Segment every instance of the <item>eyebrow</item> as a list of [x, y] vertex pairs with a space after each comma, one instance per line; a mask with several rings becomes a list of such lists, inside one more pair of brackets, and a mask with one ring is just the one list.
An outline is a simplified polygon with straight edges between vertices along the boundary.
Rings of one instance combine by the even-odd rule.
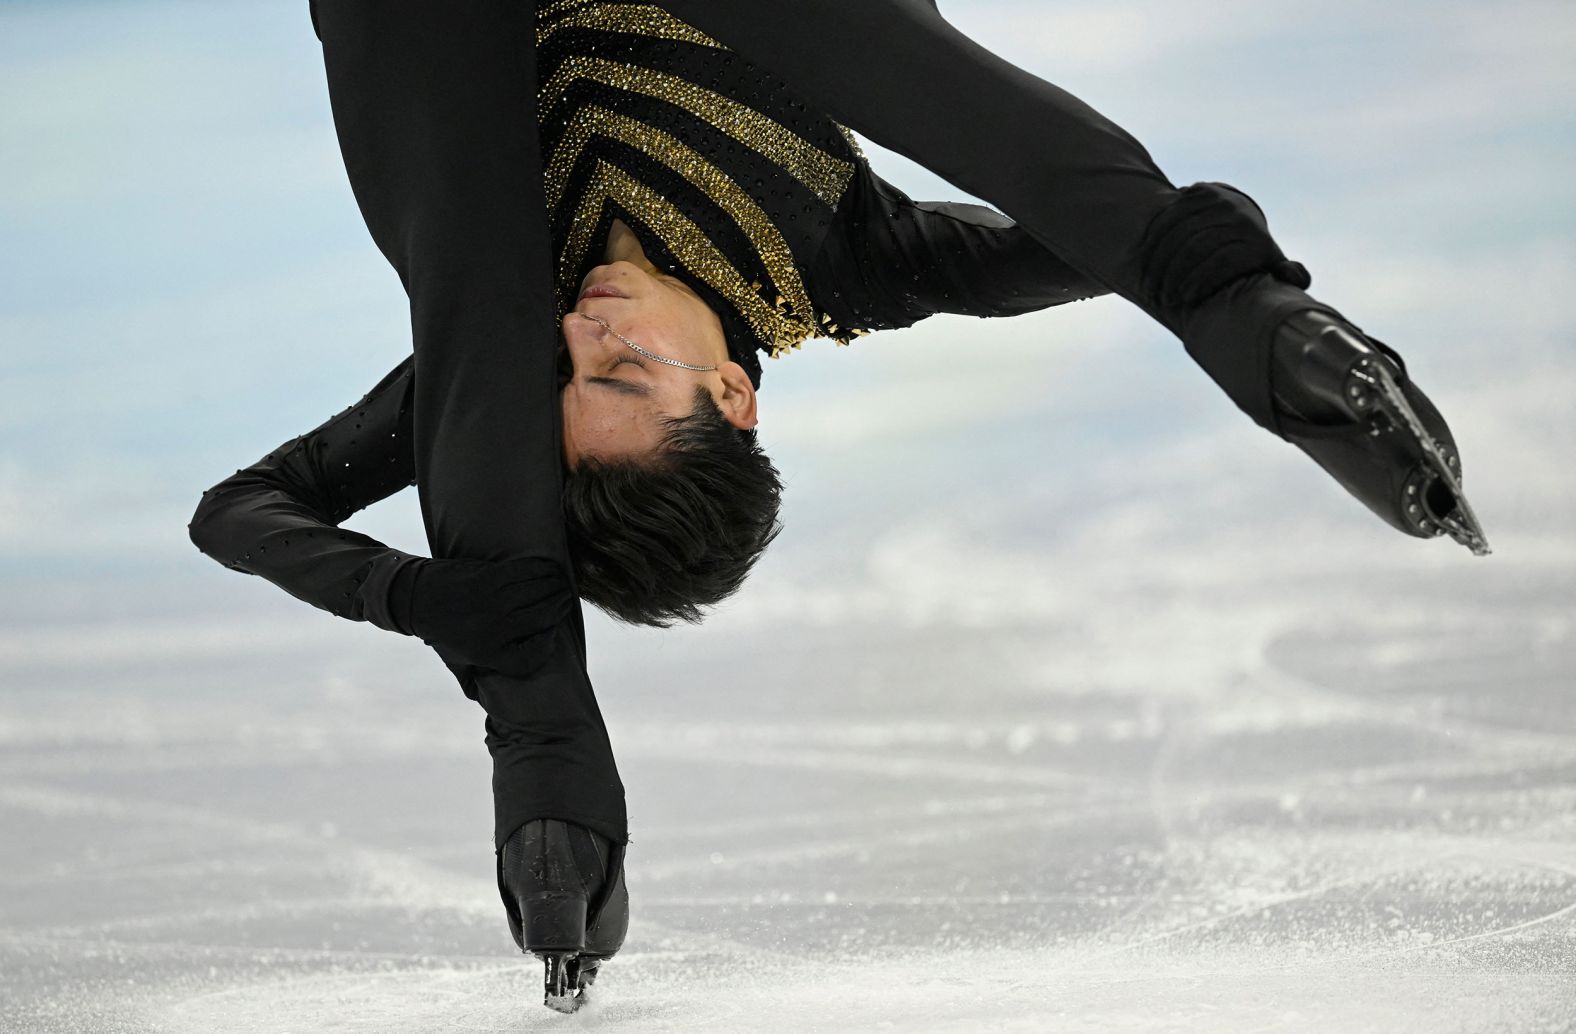
[[607, 387], [624, 394], [643, 398], [651, 396], [652, 390], [650, 386], [616, 378], [604, 377], [588, 377], [586, 383]]

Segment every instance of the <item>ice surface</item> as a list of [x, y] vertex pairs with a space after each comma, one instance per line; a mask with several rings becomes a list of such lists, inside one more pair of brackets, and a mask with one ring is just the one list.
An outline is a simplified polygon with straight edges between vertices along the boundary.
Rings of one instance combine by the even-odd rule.
[[[513, 952], [491, 882], [487, 772], [477, 713], [418, 646], [343, 626], [303, 613], [293, 656], [248, 660], [245, 626], [233, 638], [239, 661], [209, 672], [205, 645], [155, 679], [135, 656], [66, 663], [54, 644], [14, 653], [0, 712], [0, 1028], [21, 1032], [532, 1031], [1089, 1031], [1568, 1031], [1576, 1020], [1576, 644], [1566, 593], [1576, 562], [1559, 541], [1511, 522], [1494, 561], [1400, 538], [1359, 512], [1309, 531], [1297, 515], [1266, 514], [1271, 534], [1196, 519], [1189, 547], [1170, 548], [1160, 516], [1225, 507], [1193, 469], [1156, 503], [1135, 489], [1062, 521], [1056, 534], [1022, 534], [1036, 501], [1006, 487], [987, 506], [928, 499], [923, 513], [876, 522], [843, 575], [800, 574], [822, 550], [788, 556], [752, 591], [702, 629], [635, 634], [596, 624], [591, 650], [630, 799], [633, 920], [626, 948], [605, 970], [592, 1005], [570, 1020], [540, 1008], [538, 966]], [[1272, 484], [1286, 459], [1272, 449], [1253, 462]], [[1137, 534], [1146, 552], [1125, 560], [1116, 545]], [[1312, 542], [1338, 541], [1339, 562]]]

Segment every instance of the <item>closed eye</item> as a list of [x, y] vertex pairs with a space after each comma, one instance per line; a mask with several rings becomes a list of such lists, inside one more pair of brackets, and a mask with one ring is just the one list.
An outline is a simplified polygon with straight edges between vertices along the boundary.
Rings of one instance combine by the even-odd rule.
[[586, 378], [586, 383], [610, 389], [625, 395], [641, 397], [649, 397], [654, 393], [649, 385], [629, 379], [601, 376]]

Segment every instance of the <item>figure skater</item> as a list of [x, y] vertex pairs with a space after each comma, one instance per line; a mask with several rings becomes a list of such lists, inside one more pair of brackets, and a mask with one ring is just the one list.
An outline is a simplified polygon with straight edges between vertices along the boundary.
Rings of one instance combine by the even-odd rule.
[[[1005, 317], [1114, 291], [1166, 325], [1240, 409], [1311, 456], [1388, 524], [1418, 538], [1447, 534], [1480, 553], [1488, 548], [1460, 490], [1458, 457], [1447, 427], [1394, 352], [1306, 293], [1311, 278], [1276, 245], [1256, 204], [1224, 183], [1175, 188], [1132, 137], [1069, 94], [992, 54], [950, 27], [930, 0], [783, 0], [768, 6], [714, 0], [490, 2], [445, 9], [411, 0], [321, 0], [313, 6], [345, 165], [370, 231], [410, 292], [415, 351], [350, 408], [206, 492], [190, 527], [197, 546], [229, 567], [261, 575], [314, 606], [429, 642], [488, 716], [500, 892], [518, 945], [547, 959], [549, 1004], [568, 1009], [622, 941], [628, 911], [621, 861], [627, 834], [622, 787], [587, 675], [579, 598], [631, 624], [690, 622], [736, 590], [777, 531], [781, 482], [755, 437], [762, 354], [776, 358], [819, 336], [845, 345], [874, 330], [907, 327], [939, 312]], [[338, 526], [354, 512], [413, 483], [418, 487], [433, 560], [401, 552]], [[873, 173], [850, 127], [998, 206], [915, 202]]]

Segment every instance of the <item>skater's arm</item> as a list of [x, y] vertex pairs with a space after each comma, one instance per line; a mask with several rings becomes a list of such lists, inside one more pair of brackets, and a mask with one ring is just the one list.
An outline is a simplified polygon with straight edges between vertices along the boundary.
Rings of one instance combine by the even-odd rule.
[[470, 680], [466, 664], [506, 671], [532, 671], [550, 647], [551, 629], [565, 620], [575, 600], [562, 566], [539, 557], [500, 560], [428, 559], [394, 549], [369, 536], [339, 527], [350, 515], [414, 483], [413, 360], [407, 358], [359, 401], [307, 434], [288, 441], [256, 463], [225, 479], [205, 493], [188, 528], [198, 549], [229, 568], [261, 576], [304, 602], [350, 620], [367, 621], [384, 630], [418, 636], [433, 646], [464, 687]]
[[412, 359], [407, 358], [378, 382], [361, 400], [310, 432], [287, 441], [254, 464], [229, 476], [204, 493], [189, 525], [190, 538], [203, 553], [229, 568], [263, 577], [300, 600], [348, 619], [368, 621], [383, 629], [409, 634], [389, 608], [389, 589], [401, 568], [420, 559], [338, 525], [356, 512], [412, 484], [414, 476], [411, 430]]
[[986, 206], [957, 202], [917, 202], [870, 171], [853, 179], [817, 263], [813, 278], [841, 296], [826, 308], [856, 328], [889, 329], [908, 326], [939, 312], [997, 318], [1016, 315], [1107, 293], [1105, 288], [1079, 272], [1039, 243], [1010, 218]]

